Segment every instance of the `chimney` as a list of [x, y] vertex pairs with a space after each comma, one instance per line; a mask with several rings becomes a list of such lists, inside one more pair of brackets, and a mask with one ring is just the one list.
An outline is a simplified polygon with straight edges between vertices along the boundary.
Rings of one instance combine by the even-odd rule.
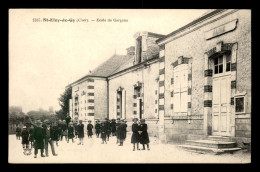
[[125, 50], [127, 50], [127, 55], [130, 56], [134, 56], [135, 54], [135, 47], [133, 46], [131, 46]]

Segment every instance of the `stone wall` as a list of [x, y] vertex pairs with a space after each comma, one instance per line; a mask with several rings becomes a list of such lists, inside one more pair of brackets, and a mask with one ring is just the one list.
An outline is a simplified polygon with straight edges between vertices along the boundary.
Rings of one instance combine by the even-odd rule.
[[[202, 26], [192, 32], [194, 28], [192, 27], [177, 35], [172, 40], [165, 44], [165, 117], [174, 117], [173, 109], [171, 109], [171, 104], [173, 104], [173, 99], [171, 96], [174, 87], [171, 83], [171, 79], [173, 78], [173, 68], [172, 63], [176, 61], [180, 56], [192, 58], [192, 66], [191, 113], [192, 116], [203, 115], [204, 111], [204, 57], [206, 52], [216, 46], [218, 42], [229, 43], [238, 43], [237, 58], [237, 91], [246, 93], [245, 101], [246, 101], [246, 113], [251, 113], [251, 14], [250, 10], [240, 10], [236, 11], [232, 10], [228, 10], [223, 14], [215, 16], [210, 19], [204, 21], [196, 26], [194, 27]], [[188, 124], [187, 120], [180, 120], [173, 124], [170, 124], [168, 120], [165, 125], [165, 132], [169, 140], [173, 140], [176, 135], [183, 135], [179, 137], [185, 138], [184, 134], [191, 132], [198, 135], [202, 134], [202, 130], [203, 122], [195, 120], [191, 120], [191, 124], [196, 122], [199, 127], [197, 131], [191, 131], [189, 128], [190, 124]], [[229, 32], [214, 38], [207, 40], [205, 38], [205, 32], [211, 29], [236, 19], [239, 19], [235, 30]], [[251, 123], [245, 123], [246, 119], [241, 120], [236, 118], [236, 136], [247, 137], [251, 137], [249, 127], [250, 129]]]

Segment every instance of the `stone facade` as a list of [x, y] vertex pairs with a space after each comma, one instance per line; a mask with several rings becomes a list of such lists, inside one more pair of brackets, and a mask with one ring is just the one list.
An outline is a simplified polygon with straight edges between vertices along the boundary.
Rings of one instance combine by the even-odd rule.
[[[213, 10], [185, 26], [165, 36], [149, 32], [139, 32], [134, 35], [136, 46], [132, 46], [127, 49], [127, 56], [120, 57], [122, 62], [117, 64], [116, 70], [108, 72], [108, 76], [92, 76], [72, 84], [72, 109], [75, 104], [75, 96], [78, 95], [80, 106], [82, 101], [93, 98], [94, 102], [89, 102], [88, 106], [94, 107], [86, 112], [95, 119], [103, 119], [107, 117], [111, 119], [121, 118], [127, 120], [128, 126], [128, 131], [131, 131], [132, 117], [145, 118], [149, 128], [149, 134], [158, 138], [161, 143], [171, 142], [180, 143], [188, 139], [201, 139], [211, 135], [229, 136], [240, 143], [245, 140], [251, 140], [251, 15], [250, 10]], [[89, 97], [80, 96], [82, 92], [91, 93], [95, 93]], [[79, 118], [85, 113], [84, 108], [78, 110]], [[111, 70], [111, 65], [119, 60], [115, 60], [108, 66]], [[102, 66], [102, 71], [106, 73], [106, 69]], [[95, 87], [90, 88], [91, 84]]]
[[[234, 110], [234, 106], [231, 105], [230, 110], [231, 116], [229, 120], [231, 133], [231, 137], [251, 137], [251, 126], [250, 122], [251, 108], [251, 38], [251, 15], [249, 10], [224, 10], [193, 26], [191, 26], [161, 41], [157, 41], [159, 45], [164, 45], [165, 63], [165, 116], [173, 118], [177, 117], [174, 113], [171, 107], [172, 102], [171, 92], [174, 91], [172, 81], [174, 70], [173, 63], [177, 61], [180, 56], [188, 57], [192, 58], [191, 107], [191, 116], [182, 118], [173, 120], [175, 122], [165, 122], [165, 131], [167, 136], [167, 140], [172, 141], [178, 141], [177, 137], [185, 139], [191, 134], [200, 135], [211, 135], [212, 125], [212, 100], [214, 99], [212, 93], [212, 80], [213, 65], [207, 54], [208, 53], [216, 54], [218, 51], [225, 50], [230, 48], [233, 66], [236, 64], [231, 73], [231, 95], [230, 100], [234, 96], [243, 92], [245, 96], [245, 113], [236, 114]], [[236, 25], [235, 29], [207, 40], [205, 37], [205, 33], [212, 29], [225, 25], [227, 30], [230, 24], [225, 24], [236, 20]], [[194, 119], [198, 116], [201, 119]]]

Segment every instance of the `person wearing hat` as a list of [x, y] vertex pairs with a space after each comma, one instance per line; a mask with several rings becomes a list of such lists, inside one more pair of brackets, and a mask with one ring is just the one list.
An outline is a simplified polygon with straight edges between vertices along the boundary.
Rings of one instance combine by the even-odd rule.
[[62, 129], [61, 136], [61, 142], [63, 140], [63, 136], [65, 136], [65, 140], [67, 140], [67, 124], [65, 120], [63, 120], [61, 124], [61, 131]]
[[71, 117], [69, 115], [68, 113], [65, 119], [67, 126], [68, 129], [69, 124], [71, 121]]
[[30, 149], [32, 149], [33, 145], [33, 140], [34, 142], [33, 135], [34, 125], [32, 122], [33, 126], [32, 124], [28, 130], [29, 132], [29, 139], [30, 145]]
[[59, 136], [59, 129], [58, 125], [56, 121], [54, 121], [52, 127], [53, 132], [53, 136], [52, 140], [56, 142], [56, 146], [58, 146]]
[[113, 136], [117, 135], [116, 134], [116, 124], [115, 119], [112, 119], [111, 126], [112, 137]]
[[101, 135], [102, 143], [100, 144], [104, 144], [104, 141], [107, 145], [106, 138], [107, 135], [106, 128], [104, 120], [102, 123], [101, 121], [101, 128], [100, 126]]
[[23, 129], [21, 133], [22, 140], [22, 144], [24, 152], [25, 155], [28, 149], [29, 151], [29, 132], [26, 127], [27, 126], [23, 126]]
[[145, 143], [147, 146], [147, 150], [150, 150], [149, 145], [149, 141], [150, 143], [148, 133], [147, 131], [148, 127], [146, 123], [145, 124], [145, 119], [141, 119], [140, 122], [141, 120], [140, 128], [139, 126], [139, 131], [141, 131], [140, 138], [140, 142], [143, 146], [143, 149], [141, 150], [145, 150]]
[[123, 143], [126, 137], [126, 126], [124, 121], [122, 120], [121, 119], [120, 124], [118, 127], [118, 134], [117, 132], [118, 136], [118, 139], [120, 143], [118, 146], [123, 146]]
[[97, 138], [99, 138], [100, 130], [101, 126], [99, 122], [99, 120], [97, 120], [95, 126], [96, 139]]
[[118, 132], [118, 128], [120, 124], [120, 118], [117, 118], [116, 125], [116, 133], [115, 133], [117, 141], [116, 144], [119, 143]]
[[51, 123], [47, 120], [46, 122], [45, 120], [46, 128], [45, 130], [44, 128], [45, 142], [45, 152], [47, 157], [49, 156], [48, 151], [48, 146], [50, 143], [51, 149], [53, 156], [57, 156], [56, 152], [55, 154], [55, 150], [54, 146], [53, 141], [55, 138], [54, 134], [53, 129], [51, 126]]
[[73, 124], [75, 135], [75, 139], [79, 138], [78, 137], [78, 122], [76, 120]]
[[139, 127], [137, 123], [138, 119], [139, 118], [134, 118], [133, 121], [134, 123], [132, 125], [132, 133], [133, 131], [131, 138], [131, 142], [133, 145], [133, 151], [135, 151], [135, 143], [137, 146], [137, 150], [141, 150], [139, 148], [140, 134], [138, 133], [139, 129]]
[[92, 138], [93, 132], [92, 133], [93, 125], [91, 124], [91, 120], [89, 120], [88, 123], [87, 128], [88, 138]]
[[111, 131], [110, 123], [108, 118], [105, 118], [105, 127], [106, 133], [107, 141], [109, 141], [109, 138]]
[[123, 122], [125, 126], [125, 138], [127, 135], [127, 121], [125, 120], [123, 120]]
[[45, 157], [43, 153], [44, 153], [44, 141], [45, 137], [44, 130], [41, 125], [42, 125], [42, 122], [39, 120], [36, 121], [36, 126], [33, 131], [34, 147], [34, 158], [37, 158], [38, 150], [39, 148], [41, 151], [41, 157]]
[[79, 120], [78, 131], [78, 135], [79, 141], [78, 145], [84, 145], [83, 141], [84, 137], [84, 124], [82, 124], [82, 120]]
[[68, 128], [68, 138], [67, 143], [69, 143], [69, 139], [72, 139], [73, 144], [74, 142], [74, 136], [75, 138], [74, 133], [74, 129], [73, 124], [74, 123], [70, 122]]
[[18, 124], [16, 126], [16, 139], [19, 140], [20, 140], [21, 132], [22, 129], [20, 128]]

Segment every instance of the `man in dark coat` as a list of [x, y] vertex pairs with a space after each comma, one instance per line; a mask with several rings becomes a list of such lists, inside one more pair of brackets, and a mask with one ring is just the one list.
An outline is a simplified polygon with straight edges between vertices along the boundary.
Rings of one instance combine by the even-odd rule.
[[92, 128], [93, 130], [93, 125], [91, 124], [91, 120], [88, 121], [89, 125], [88, 123], [87, 128], [88, 137], [92, 138], [93, 133]]
[[52, 140], [56, 142], [56, 146], [58, 146], [59, 136], [59, 129], [58, 125], [56, 121], [55, 120], [52, 126], [53, 133], [53, 137]]
[[57, 154], [55, 152], [54, 143], [53, 145], [53, 140], [55, 136], [54, 135], [53, 129], [50, 125], [50, 122], [48, 121], [46, 121], [46, 128], [44, 129], [45, 141], [45, 152], [47, 157], [49, 156], [48, 151], [48, 146], [50, 143], [51, 149], [53, 156], [57, 156]]
[[118, 137], [120, 144], [117, 146], [123, 146], [123, 143], [126, 137], [126, 126], [124, 121], [122, 120], [121, 119], [120, 124], [118, 127]]
[[95, 129], [96, 137], [99, 138], [100, 130], [101, 126], [99, 122], [99, 120], [97, 120], [95, 125]]
[[79, 144], [77, 145], [84, 145], [83, 141], [84, 137], [84, 124], [82, 124], [82, 120], [79, 120], [78, 131]]
[[105, 120], [105, 127], [106, 131], [107, 141], [109, 141], [109, 138], [111, 131], [110, 123], [108, 118], [105, 118], [106, 122]]
[[41, 157], [45, 157], [43, 153], [44, 153], [44, 141], [45, 137], [44, 130], [41, 125], [43, 123], [39, 120], [37, 120], [36, 123], [37, 126], [35, 127], [33, 131], [34, 147], [35, 151], [34, 152], [35, 155], [34, 158], [37, 158], [38, 150], [39, 148], [41, 151]]
[[111, 126], [112, 137], [113, 136], [117, 135], [116, 134], [116, 124], [115, 119], [112, 119]]

